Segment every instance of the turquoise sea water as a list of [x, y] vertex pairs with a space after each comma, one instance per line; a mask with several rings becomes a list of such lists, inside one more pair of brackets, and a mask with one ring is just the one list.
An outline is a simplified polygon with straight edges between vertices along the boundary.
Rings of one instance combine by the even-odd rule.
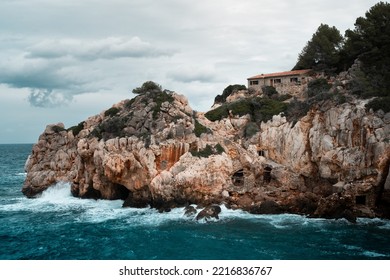
[[35, 199], [27, 199], [22, 195], [21, 190], [25, 176], [24, 165], [33, 145], [0, 145], [0, 259], [89, 259], [93, 260], [108, 259], [142, 260], [161, 259], [195, 260], [208, 259], [266, 259], [299, 260], [316, 259], [320, 260], [333, 259], [390, 259], [390, 221], [377, 219], [358, 219], [357, 224], [351, 224], [344, 220], [311, 219], [296, 215], [252, 215], [242, 211], [234, 211], [222, 207], [221, 219], [208, 222], [200, 222], [183, 215], [183, 209], [175, 209], [168, 213], [159, 214], [155, 209], [142, 209], [120, 208], [123, 201], [85, 200], [72, 197], [70, 193], [70, 186], [65, 183], [60, 183], [44, 192], [41, 196]]

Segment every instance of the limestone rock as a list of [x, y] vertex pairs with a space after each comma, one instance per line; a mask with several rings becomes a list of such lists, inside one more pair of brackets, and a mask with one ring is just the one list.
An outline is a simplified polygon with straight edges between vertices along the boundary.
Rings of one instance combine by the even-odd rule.
[[[172, 208], [196, 204], [206, 207], [196, 217], [218, 217], [221, 204], [255, 213], [296, 213], [329, 218], [346, 218], [352, 222], [357, 217], [390, 216], [390, 180], [389, 169], [390, 147], [389, 139], [390, 123], [390, 114], [367, 111], [364, 106], [367, 101], [355, 100], [336, 106], [312, 107], [308, 114], [292, 124], [284, 115], [278, 115], [266, 122], [254, 123], [249, 114], [240, 117], [232, 115], [219, 121], [211, 122], [203, 114], [192, 110], [185, 96], [171, 92], [162, 92], [157, 95], [150, 93], [140, 95], [133, 99], [120, 102], [109, 109], [80, 123], [77, 129], [66, 129], [62, 123], [48, 125], [33, 148], [25, 166], [27, 174], [22, 192], [31, 198], [58, 182], [70, 182], [73, 195], [81, 198], [108, 199], [122, 199], [124, 207], [153, 207], [161, 211], [168, 211]], [[249, 124], [257, 129], [248, 139], [245, 132]], [[242, 91], [230, 97], [229, 101], [247, 97]], [[195, 210], [189, 207], [187, 215], [196, 215]], [[201, 127], [202, 133], [195, 133], [195, 126]]]

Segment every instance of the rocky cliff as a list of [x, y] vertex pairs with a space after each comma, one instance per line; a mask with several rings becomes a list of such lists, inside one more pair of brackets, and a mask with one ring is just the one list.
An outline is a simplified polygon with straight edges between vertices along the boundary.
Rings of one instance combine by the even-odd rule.
[[227, 117], [211, 121], [202, 113], [197, 113], [192, 110], [184, 96], [169, 91], [145, 92], [130, 100], [122, 101], [101, 114], [91, 117], [77, 126], [65, 130], [63, 124], [48, 125], [36, 144], [26, 164], [27, 177], [22, 192], [32, 198], [59, 181], [70, 182], [72, 195], [83, 198], [124, 199], [124, 206], [137, 207], [154, 207], [164, 212], [174, 207], [196, 204], [205, 206], [225, 203], [228, 207], [244, 209], [252, 213], [292, 213], [307, 214], [315, 217], [338, 218], [344, 217], [352, 221], [358, 216], [369, 217], [390, 217], [390, 156], [390, 113], [368, 111], [364, 106], [365, 101], [353, 99], [338, 105], [327, 102], [311, 106], [307, 113], [297, 119], [290, 119], [282, 113], [261, 121], [248, 114], [235, 114], [229, 110]]

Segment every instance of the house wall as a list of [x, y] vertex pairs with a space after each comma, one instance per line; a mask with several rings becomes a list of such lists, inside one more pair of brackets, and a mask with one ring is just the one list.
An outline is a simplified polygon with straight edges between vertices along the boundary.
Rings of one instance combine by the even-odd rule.
[[300, 96], [304, 91], [307, 87], [307, 82], [308, 84], [309, 77], [305, 76], [286, 76], [282, 77], [278, 77], [262, 78], [258, 79], [248, 80], [248, 88], [252, 88], [257, 91], [262, 92], [262, 87], [267, 86], [273, 86], [281, 94], [289, 94], [293, 96]]

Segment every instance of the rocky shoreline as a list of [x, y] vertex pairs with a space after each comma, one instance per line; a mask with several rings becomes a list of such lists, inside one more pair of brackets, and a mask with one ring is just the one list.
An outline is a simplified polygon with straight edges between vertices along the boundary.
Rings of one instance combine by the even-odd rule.
[[[355, 99], [339, 105], [324, 103], [320, 106], [314, 106], [302, 117], [297, 120], [290, 121], [282, 114], [275, 115], [268, 121], [256, 122], [248, 115], [233, 115], [211, 122], [204, 114], [193, 111], [184, 96], [170, 91], [145, 92], [130, 100], [125, 100], [71, 128], [66, 129], [62, 123], [47, 126], [35, 145], [25, 167], [27, 175], [22, 192], [28, 197], [33, 197], [57, 182], [70, 182], [73, 196], [94, 199], [124, 199], [124, 207], [151, 207], [164, 211], [193, 204], [218, 210], [210, 206], [224, 204], [231, 209], [242, 209], [254, 214], [292, 213], [327, 218], [345, 218], [353, 222], [358, 217], [390, 217], [390, 194], [389, 155], [390, 113], [368, 111], [364, 106], [366, 101]], [[254, 128], [254, 134], [247, 131]]]

